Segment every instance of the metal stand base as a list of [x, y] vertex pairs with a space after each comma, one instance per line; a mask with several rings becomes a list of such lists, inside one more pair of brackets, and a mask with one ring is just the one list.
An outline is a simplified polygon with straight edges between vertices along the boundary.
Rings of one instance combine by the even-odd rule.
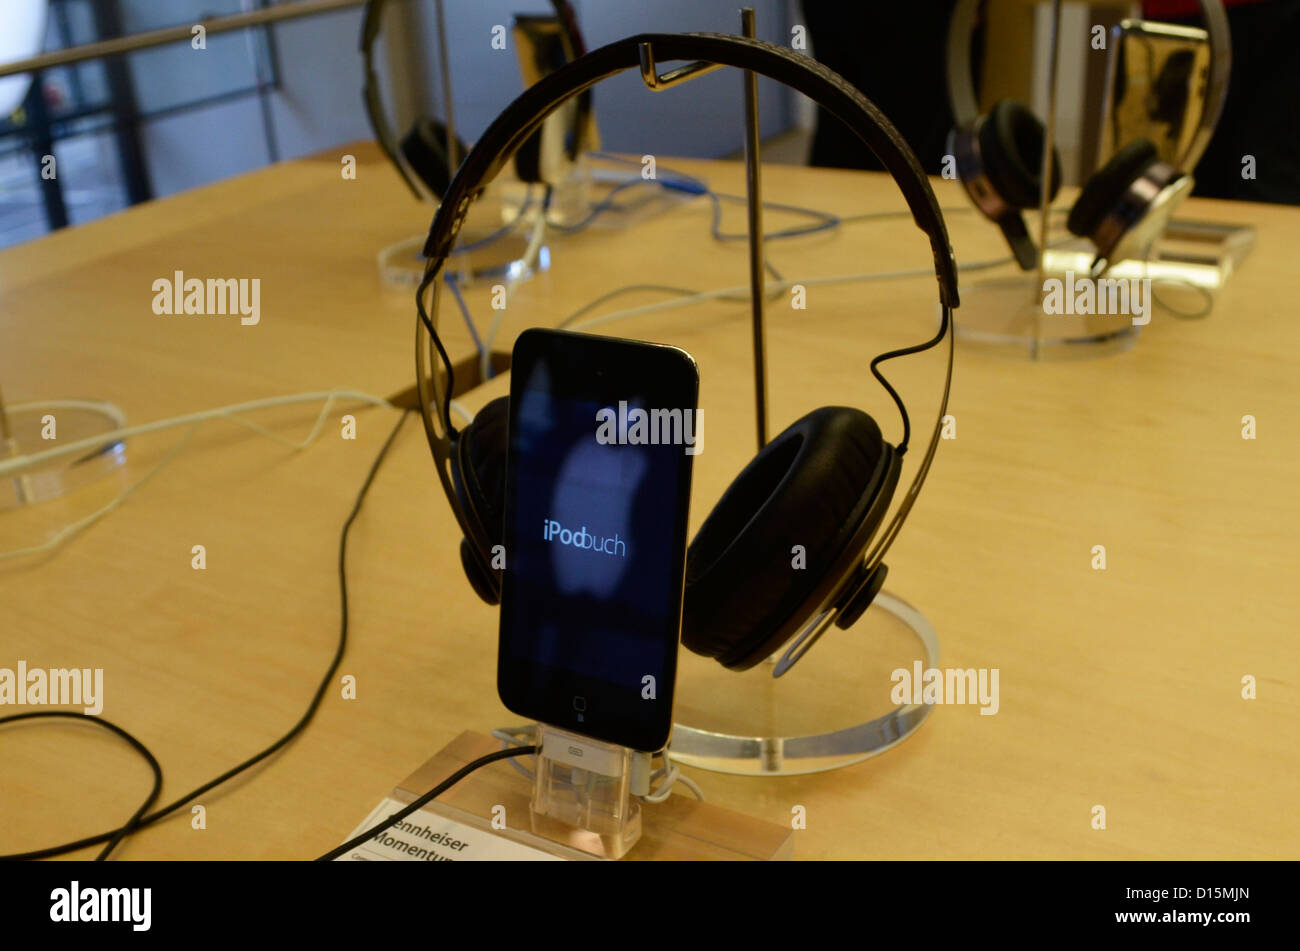
[[769, 663], [740, 674], [725, 669], [712, 660], [683, 652], [678, 673], [676, 716], [669, 752], [674, 762], [719, 772], [752, 775], [791, 775], [825, 771], [853, 764], [888, 750], [913, 734], [930, 712], [930, 704], [907, 704], [891, 708], [891, 672], [920, 660], [928, 667], [938, 667], [939, 644], [936, 632], [920, 611], [898, 598], [882, 591], [861, 619], [848, 631], [834, 631], [789, 674], [777, 680]]

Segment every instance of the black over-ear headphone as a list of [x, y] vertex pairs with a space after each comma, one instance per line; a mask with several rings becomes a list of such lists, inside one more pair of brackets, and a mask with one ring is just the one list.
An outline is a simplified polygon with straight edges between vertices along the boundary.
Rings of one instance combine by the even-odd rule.
[[[950, 104], [957, 124], [949, 136], [948, 149], [955, 159], [957, 173], [976, 208], [1000, 228], [1022, 269], [1031, 270], [1037, 266], [1037, 251], [1021, 215], [1021, 210], [1039, 207], [1042, 194], [1042, 168], [1045, 134], [1043, 125], [1026, 106], [1009, 98], [998, 101], [987, 115], [979, 115], [971, 80], [970, 43], [979, 0], [957, 0], [948, 31], [947, 74]], [[1189, 152], [1178, 168], [1158, 158], [1156, 145], [1143, 137], [1123, 146], [1085, 184], [1066, 221], [1070, 233], [1092, 240], [1098, 252], [1092, 270], [1099, 275], [1109, 264], [1138, 252], [1163, 230], [1174, 207], [1191, 189], [1190, 171], [1209, 140], [1225, 99], [1230, 59], [1227, 18], [1220, 0], [1200, 0], [1212, 41], [1211, 74], [1207, 84], [1209, 102]], [[1060, 186], [1059, 156], [1053, 148], [1047, 198], [1054, 201]]]
[[[417, 199], [441, 200], [454, 171], [448, 152], [448, 131], [444, 123], [430, 117], [418, 117], [400, 141], [395, 137], [384, 112], [374, 65], [374, 45], [379, 32], [386, 0], [367, 0], [364, 12], [360, 44], [364, 65], [363, 98], [372, 129], [383, 150]], [[573, 10], [567, 0], [551, 0], [571, 60], [584, 54], [585, 49]], [[539, 180], [540, 132], [519, 148], [519, 179], [530, 182]], [[590, 107], [590, 95], [583, 95], [579, 100], [571, 148], [574, 156], [581, 150], [581, 134], [586, 127]], [[458, 136], [455, 155], [464, 157], [468, 150]]]
[[[777, 673], [796, 662], [833, 621], [845, 629], [859, 617], [879, 591], [887, 570], [881, 561], [916, 498], [932, 462], [946, 409], [952, 369], [952, 311], [958, 304], [956, 265], [937, 203], [919, 162], [893, 126], [856, 88], [820, 63], [784, 48], [744, 37], [706, 34], [644, 34], [603, 46], [550, 75], [521, 94], [490, 126], [462, 164], [433, 220], [424, 253], [429, 262], [417, 296], [416, 364], [421, 410], [440, 478], [463, 532], [461, 560], [474, 588], [487, 603], [498, 603], [501, 579], [492, 566], [493, 547], [502, 542], [508, 396], [489, 402], [463, 431], [455, 429], [450, 414], [454, 370], [436, 330], [439, 275], [472, 202], [546, 116], [570, 98], [606, 78], [649, 61], [692, 60], [750, 70], [798, 90], [839, 118], [877, 155], [902, 190], [916, 224], [929, 236], [939, 288], [941, 320], [937, 334], [925, 343], [875, 356], [869, 368], [900, 408], [904, 436], [897, 448], [885, 441], [877, 424], [859, 409], [835, 406], [814, 410], [778, 435], [740, 472], [704, 522], [688, 550], [682, 644], [733, 669], [749, 669], [798, 634]], [[935, 347], [949, 336], [947, 371], [937, 420], [915, 478], [891, 521], [878, 533], [894, 493], [911, 427], [901, 399], [877, 368], [882, 361]], [[791, 549], [802, 543], [808, 557], [806, 570], [791, 570]], [[424, 293], [433, 287], [431, 307], [425, 311]]]

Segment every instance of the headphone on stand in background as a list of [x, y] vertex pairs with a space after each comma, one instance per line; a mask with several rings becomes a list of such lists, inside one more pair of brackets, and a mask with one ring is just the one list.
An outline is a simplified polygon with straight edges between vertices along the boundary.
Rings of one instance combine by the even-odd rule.
[[[654, 75], [654, 61], [686, 60], [753, 71], [799, 91], [840, 119], [876, 154], [901, 189], [917, 226], [929, 236], [938, 285], [941, 318], [936, 336], [917, 345], [880, 354], [869, 363], [872, 373], [893, 399], [903, 420], [903, 437], [897, 448], [885, 440], [875, 420], [859, 409], [833, 405], [812, 411], [771, 440], [731, 483], [700, 528], [688, 549], [681, 643], [735, 671], [749, 669], [791, 642], [774, 675], [786, 672], [832, 624], [846, 629], [860, 617], [880, 590], [888, 570], [883, 561], [923, 485], [938, 444], [951, 381], [953, 354], [952, 311], [958, 305], [957, 271], [942, 215], [921, 165], [895, 128], [855, 87], [818, 62], [784, 48], [749, 38], [710, 34], [645, 34], [614, 42], [575, 60], [527, 89], [496, 118], [464, 160], [434, 217], [423, 253], [428, 261], [417, 295], [416, 368], [421, 410], [440, 481], [463, 533], [460, 558], [473, 589], [490, 605], [500, 601], [500, 574], [493, 566], [493, 549], [502, 542], [509, 397], [494, 399], [461, 431], [452, 424], [453, 367], [436, 329], [442, 270], [472, 203], [521, 145], [561, 105], [601, 81], [629, 69], [641, 69], [646, 81], [669, 81]], [[877, 368], [884, 361], [937, 347], [948, 336], [947, 366], [940, 409], [918, 470], [892, 520], [881, 528], [895, 492], [910, 437], [910, 422], [903, 401]], [[803, 545], [809, 558], [805, 570], [790, 570], [790, 550], [795, 543]], [[432, 287], [432, 300], [426, 311], [423, 295]]]
[[[383, 9], [388, 0], [368, 0], [364, 10], [360, 45], [364, 66], [363, 100], [372, 129], [381, 147], [417, 199], [440, 201], [454, 172], [449, 155], [449, 138], [446, 124], [432, 117], [418, 116], [404, 136], [398, 140], [386, 118], [380, 95], [380, 87], [374, 64], [374, 47], [380, 28]], [[560, 29], [568, 61], [581, 56], [586, 50], [569, 0], [551, 0]], [[540, 182], [541, 131], [520, 148], [516, 162], [517, 174], [522, 182]], [[569, 147], [570, 158], [575, 158], [583, 149], [583, 132], [587, 129], [591, 109], [590, 94], [580, 96], [574, 130]], [[463, 158], [469, 150], [460, 138], [455, 137], [455, 154]]]
[[[1021, 268], [1029, 271], [1037, 266], [1038, 251], [1026, 228], [1021, 210], [1039, 208], [1043, 191], [1042, 170], [1045, 133], [1043, 125], [1026, 106], [1012, 99], [999, 100], [986, 115], [980, 115], [973, 88], [970, 47], [980, 0], [957, 0], [950, 23], [947, 44], [947, 79], [949, 100], [957, 125], [949, 135], [948, 150], [955, 158], [958, 176], [976, 208], [1000, 228]], [[1085, 183], [1066, 221], [1069, 232], [1092, 241], [1097, 251], [1092, 270], [1097, 277], [1111, 264], [1147, 247], [1164, 230], [1175, 206], [1192, 190], [1191, 171], [1207, 145], [1226, 98], [1231, 52], [1228, 22], [1221, 0], [1199, 0], [1211, 40], [1210, 74], [1207, 83], [1207, 105], [1187, 153], [1177, 166], [1160, 159], [1155, 144], [1144, 137], [1124, 145]], [[1048, 198], [1054, 201], [1060, 186], [1060, 159], [1053, 146]]]

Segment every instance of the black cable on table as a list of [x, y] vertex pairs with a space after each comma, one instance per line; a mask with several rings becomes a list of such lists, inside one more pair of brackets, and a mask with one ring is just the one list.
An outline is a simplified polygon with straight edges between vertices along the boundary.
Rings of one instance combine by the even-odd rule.
[[[373, 462], [342, 530], [339, 549], [338, 568], [341, 604], [341, 623], [338, 644], [331, 663], [306, 711], [300, 720], [278, 740], [255, 755], [172, 803], [148, 815], [137, 815], [117, 829], [61, 845], [27, 852], [0, 856], [0, 861], [40, 859], [61, 855], [104, 842], [110, 843], [100, 854], [101, 859], [125, 837], [162, 819], [209, 791], [251, 768], [287, 745], [311, 722], [332, 682], [346, 649], [349, 617], [346, 576], [346, 550], [350, 528], [357, 517], [380, 467], [411, 410], [406, 408], [402, 413]], [[100, 718], [67, 711], [61, 715], [93, 720], [123, 736], [147, 758], [155, 770], [155, 790], [140, 812], [152, 805], [161, 786], [161, 771], [151, 753], [129, 734]], [[1, 721], [42, 716], [60, 715], [59, 711], [19, 714]]]
[[[22, 721], [45, 718], [76, 719], [107, 729], [123, 738], [144, 758], [154, 774], [154, 781], [150, 793], [130, 819], [113, 834], [94, 861], [103, 861], [124, 838], [138, 828], [143, 815], [155, 802], [161, 790], [163, 777], [160, 765], [150, 750], [129, 732], [104, 718], [74, 711], [38, 711], [11, 715], [0, 718], [0, 725]], [[21, 856], [5, 856], [0, 858], [20, 858]]]
[[317, 858], [316, 861], [331, 861], [401, 821], [453, 786], [462, 779], [482, 766], [507, 758], [536, 753], [540, 749], [535, 744], [523, 747], [511, 748], [489, 753], [467, 764], [419, 798], [373, 828], [358, 835], [327, 853]]

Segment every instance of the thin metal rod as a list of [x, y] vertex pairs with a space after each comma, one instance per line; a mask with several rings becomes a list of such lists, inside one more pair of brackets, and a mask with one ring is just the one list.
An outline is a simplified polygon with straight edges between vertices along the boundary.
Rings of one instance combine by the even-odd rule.
[[442, 91], [444, 106], [444, 122], [447, 139], [447, 149], [449, 172], [454, 175], [459, 166], [461, 157], [458, 153], [457, 141], [455, 133], [454, 111], [451, 78], [443, 0], [436, 0], [435, 4], [437, 25]]
[[[759, 120], [757, 77], [753, 71], [745, 70], [744, 75], [746, 136], [745, 149], [747, 192], [748, 230], [756, 409], [757, 440], [760, 451], [767, 443], [767, 390], [764, 336], [764, 315], [765, 285], [762, 212]], [[743, 35], [749, 38], [756, 37], [754, 9], [745, 8], [741, 10]]]
[[[1055, 132], [1057, 89], [1059, 74], [1059, 38], [1061, 19], [1061, 0], [1053, 0], [1051, 19], [1048, 83], [1048, 96], [1041, 173], [1040, 210], [1036, 298], [1041, 304], [1045, 278], [1045, 262], [1048, 240], [1049, 210], [1051, 199], [1050, 183], [1055, 149]], [[1034, 354], [1038, 354], [1041, 341], [1042, 315], [1034, 323]]]
[[0, 77], [35, 71], [192, 39], [192, 27], [202, 24], [207, 34], [214, 34], [307, 16], [327, 13], [363, 5], [367, 0], [299, 0], [294, 3], [285, 3], [270, 7], [223, 17], [211, 17], [160, 29], [96, 42], [54, 51], [23, 59], [0, 64]]

